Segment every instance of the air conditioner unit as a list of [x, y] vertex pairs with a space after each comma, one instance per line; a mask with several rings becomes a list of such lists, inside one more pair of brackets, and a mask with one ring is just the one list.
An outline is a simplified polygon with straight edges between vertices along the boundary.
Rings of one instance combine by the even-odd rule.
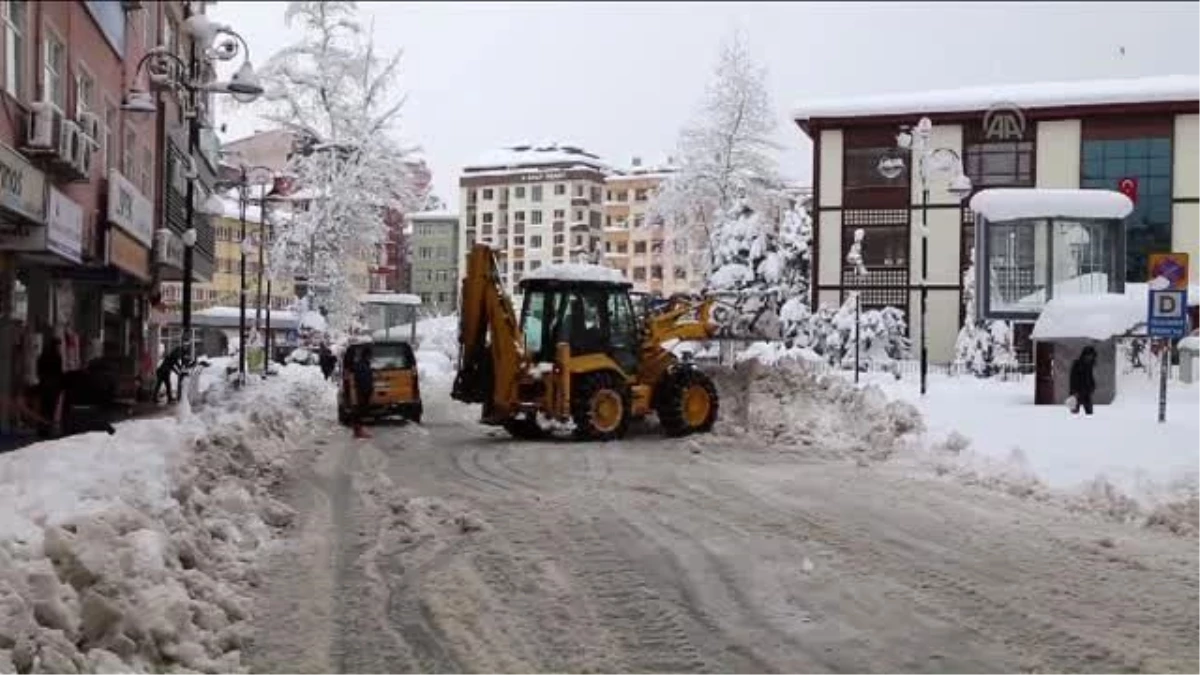
[[77, 148], [81, 141], [81, 136], [79, 127], [75, 122], [68, 120], [64, 120], [56, 151], [60, 160], [73, 165], [73, 158], [76, 156]]
[[74, 148], [74, 154], [72, 155], [70, 165], [86, 178], [91, 177], [93, 157], [96, 147], [93, 141], [82, 134], [80, 134]]
[[100, 133], [100, 120], [99, 116], [91, 112], [84, 112], [79, 114], [77, 121], [82, 134], [92, 141], [95, 145], [99, 143]]
[[62, 111], [49, 101], [31, 103], [28, 119], [26, 143], [27, 148], [34, 151], [47, 152], [53, 152], [59, 147], [64, 119]]

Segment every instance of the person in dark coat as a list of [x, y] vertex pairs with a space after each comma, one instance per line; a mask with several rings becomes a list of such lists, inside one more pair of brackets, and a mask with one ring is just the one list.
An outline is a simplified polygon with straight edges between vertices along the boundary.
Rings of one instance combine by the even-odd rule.
[[372, 354], [369, 346], [363, 348], [359, 353], [358, 358], [353, 364], [353, 381], [355, 389], [355, 410], [353, 428], [355, 438], [369, 438], [370, 434], [365, 430], [364, 423], [368, 416], [370, 399], [374, 389], [374, 377], [372, 369]]
[[36, 369], [37, 370], [40, 412], [45, 422], [38, 431], [44, 436], [49, 436], [60, 421], [58, 413], [63, 384], [64, 367], [61, 352], [61, 341], [57, 338], [51, 338], [45, 342], [42, 351], [37, 360]]
[[1083, 409], [1086, 415], [1093, 415], [1093, 397], [1096, 386], [1094, 371], [1094, 367], [1096, 359], [1096, 352], [1093, 346], [1085, 346], [1079, 357], [1072, 363], [1069, 380], [1070, 395], [1076, 397], [1077, 407], [1073, 412], [1077, 413], [1079, 408]]
[[331, 378], [336, 367], [337, 359], [326, 344], [321, 344], [318, 351], [319, 364], [325, 379], [328, 380]]
[[182, 362], [182, 356], [183, 352], [182, 347], [176, 347], [167, 354], [159, 365], [156, 370], [156, 380], [153, 395], [153, 400], [157, 402], [160, 390], [164, 388], [166, 389], [168, 405], [174, 402], [174, 395], [171, 385], [171, 374], [177, 372]]

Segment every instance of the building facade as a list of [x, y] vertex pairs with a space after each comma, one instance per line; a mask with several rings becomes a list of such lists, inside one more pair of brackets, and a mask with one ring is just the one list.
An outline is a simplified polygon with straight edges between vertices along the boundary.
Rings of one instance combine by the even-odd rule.
[[[933, 121], [932, 146], [957, 152], [975, 191], [993, 187], [1107, 188], [1135, 185], [1135, 211], [1126, 221], [1126, 279], [1145, 282], [1147, 254], [1160, 251], [1191, 252], [1191, 278], [1197, 278], [1200, 240], [1198, 122], [1200, 84], [1194, 76], [1170, 76], [1127, 80], [1002, 86], [808, 103], [794, 115], [799, 126], [813, 140], [814, 304], [838, 304], [861, 288], [864, 306], [896, 306], [906, 311], [913, 341], [919, 341], [922, 212], [928, 229], [928, 343], [931, 362], [950, 362], [963, 316], [963, 275], [974, 247], [974, 219], [967, 202], [949, 194], [947, 178], [931, 177], [924, 211], [920, 182], [910, 177], [911, 157], [896, 146], [896, 134], [925, 116]], [[864, 229], [865, 278], [855, 275], [844, 259], [855, 229]], [[1028, 335], [1029, 324], [1016, 329], [1019, 344]]]
[[703, 284], [703, 273], [695, 266], [706, 243], [700, 228], [677, 232], [665, 231], [664, 224], [651, 218], [650, 202], [660, 184], [673, 171], [668, 167], [644, 167], [636, 157], [628, 170], [609, 175], [606, 179], [604, 208], [603, 257], [605, 265], [621, 270], [636, 292], [666, 296], [698, 290]]
[[[136, 69], [145, 52], [161, 42], [185, 56], [191, 46], [179, 29], [186, 12], [183, 2], [132, 3], [91, 1], [29, 2], [11, 0], [1, 3], [0, 96], [0, 175], [5, 198], [0, 201], [0, 401], [6, 404], [19, 388], [35, 381], [34, 362], [49, 339], [58, 339], [66, 368], [77, 368], [100, 356], [118, 364], [123, 391], [152, 372], [154, 340], [149, 339], [148, 318], [160, 261], [171, 263], [166, 245], [154, 252], [163, 220], [162, 195], [166, 153], [158, 130], [168, 112], [161, 102], [158, 113], [131, 112], [121, 109], [129, 87], [147, 88], [147, 74]], [[9, 423], [8, 406], [0, 404], [0, 425]]]
[[[491, 245], [498, 254], [502, 283], [511, 296], [524, 274], [547, 264], [583, 259], [599, 262], [603, 227], [605, 182], [609, 167], [598, 157], [578, 147], [556, 144], [540, 146], [520, 145], [493, 152], [464, 168], [460, 181], [462, 211], [459, 237], [465, 253], [477, 241]], [[459, 277], [465, 274], [465, 257], [459, 255]]]
[[411, 293], [420, 296], [423, 307], [439, 314], [454, 313], [457, 309], [459, 283], [458, 262], [463, 256], [459, 240], [459, 214], [447, 211], [429, 211], [410, 214], [407, 219], [412, 228], [408, 237], [410, 249]]

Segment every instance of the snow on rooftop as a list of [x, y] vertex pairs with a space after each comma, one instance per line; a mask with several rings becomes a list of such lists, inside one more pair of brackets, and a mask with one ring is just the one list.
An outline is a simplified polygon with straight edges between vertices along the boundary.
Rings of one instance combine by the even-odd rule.
[[558, 263], [541, 267], [528, 273], [524, 277], [524, 281], [537, 280], [548, 280], [611, 283], [626, 283], [622, 272], [616, 269], [585, 263]]
[[536, 144], [518, 144], [491, 151], [465, 166], [464, 170], [475, 174], [473, 170], [529, 168], [551, 164], [579, 164], [589, 168], [608, 169], [608, 164], [595, 155], [576, 145], [551, 142]]
[[1054, 217], [1120, 219], [1132, 212], [1133, 204], [1124, 194], [1111, 190], [1081, 189], [994, 188], [981, 191], [971, 198], [970, 207], [989, 221], [994, 222], [1021, 219]]
[[1115, 294], [1106, 293], [1094, 295], [1071, 295], [1051, 299], [1042, 310], [1031, 334], [1033, 340], [1087, 339], [1101, 341], [1128, 333], [1146, 321], [1147, 307], [1145, 299], [1133, 294]]
[[807, 101], [793, 110], [793, 119], [803, 121], [815, 118], [848, 117], [982, 111], [999, 104], [1012, 105], [1025, 109], [1063, 106], [1200, 100], [1200, 77], [1193, 75], [1169, 75], [1136, 78], [996, 85], [918, 92], [907, 91], [864, 96]]
[[456, 220], [460, 217], [458, 213], [450, 210], [432, 210], [426, 211], [411, 213], [405, 217], [409, 220], [439, 220], [452, 219]]

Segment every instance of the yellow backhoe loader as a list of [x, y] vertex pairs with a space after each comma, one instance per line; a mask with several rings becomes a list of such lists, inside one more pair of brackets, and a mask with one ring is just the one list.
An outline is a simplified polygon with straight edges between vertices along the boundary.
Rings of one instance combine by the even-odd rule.
[[458, 370], [452, 391], [454, 400], [482, 404], [482, 423], [503, 427], [516, 438], [536, 438], [545, 434], [538, 416], [561, 422], [574, 422], [576, 437], [589, 440], [611, 440], [623, 437], [632, 419], [655, 413], [667, 435], [678, 436], [711, 430], [719, 412], [718, 394], [712, 380], [689, 361], [677, 358], [669, 349], [670, 342], [708, 340], [720, 330], [712, 319], [714, 298], [676, 296], [642, 312], [635, 312], [629, 284], [617, 270], [582, 264], [553, 264], [532, 272], [519, 283], [524, 302], [519, 318], [502, 286], [493, 249], [478, 243], [469, 251], [461, 298]]

